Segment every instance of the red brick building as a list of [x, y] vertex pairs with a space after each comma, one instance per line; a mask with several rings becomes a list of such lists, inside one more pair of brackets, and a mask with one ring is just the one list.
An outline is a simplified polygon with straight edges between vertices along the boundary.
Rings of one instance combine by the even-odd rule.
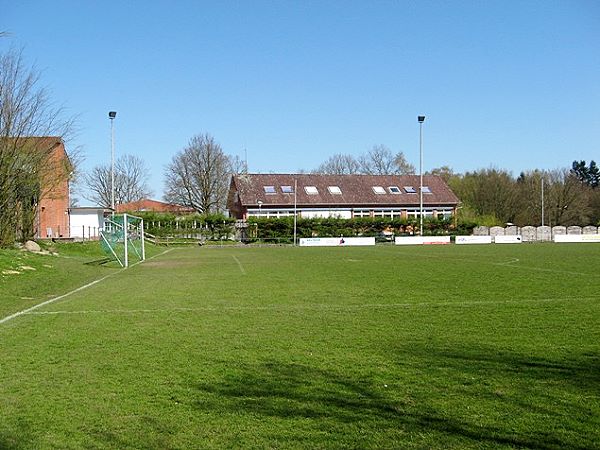
[[167, 203], [150, 199], [143, 199], [133, 202], [120, 204], [116, 205], [116, 213], [149, 211], [154, 212], [166, 212], [178, 214], [191, 214], [196, 211], [192, 208], [191, 208], [175, 204]]
[[64, 143], [60, 137], [29, 138], [36, 141], [35, 145], [36, 151], [47, 153], [44, 167], [41, 173], [41, 194], [34, 226], [35, 237], [41, 238], [69, 237], [69, 181], [72, 170], [72, 166], [65, 149]]

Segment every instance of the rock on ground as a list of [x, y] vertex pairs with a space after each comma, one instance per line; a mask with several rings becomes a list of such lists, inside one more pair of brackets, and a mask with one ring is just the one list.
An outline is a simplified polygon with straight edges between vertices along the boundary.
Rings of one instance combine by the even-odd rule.
[[27, 241], [24, 246], [24, 247], [27, 251], [34, 252], [40, 252], [41, 250], [41, 248], [36, 242], [32, 241]]

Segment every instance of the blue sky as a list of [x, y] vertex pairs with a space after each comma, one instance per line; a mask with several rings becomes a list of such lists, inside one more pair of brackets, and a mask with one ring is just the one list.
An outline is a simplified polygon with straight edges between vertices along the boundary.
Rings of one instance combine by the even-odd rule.
[[68, 145], [84, 150], [84, 170], [110, 161], [110, 125], [107, 112], [115, 109], [116, 156], [126, 153], [142, 156], [150, 170], [154, 198], [162, 198], [164, 166], [198, 133], [212, 134], [227, 153], [243, 157], [246, 148], [250, 172], [290, 172], [313, 169], [334, 153], [360, 154], [381, 143], [418, 165], [418, 114], [427, 115], [424, 127], [424, 169], [447, 165], [460, 172], [493, 166], [518, 172], [535, 168], [550, 169], [569, 166], [574, 159], [600, 160], [600, 4], [597, 0], [489, 1], [133, 1], [124, 2], [0, 0], [0, 30], [11, 32], [9, 37], [0, 39], [0, 52], [10, 47], [23, 48], [27, 62], [38, 67], [54, 101], [78, 116], [78, 134]]

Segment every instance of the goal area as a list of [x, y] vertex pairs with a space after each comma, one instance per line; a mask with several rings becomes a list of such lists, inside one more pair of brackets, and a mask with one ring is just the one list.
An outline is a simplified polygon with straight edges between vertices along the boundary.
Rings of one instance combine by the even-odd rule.
[[102, 230], [100, 233], [100, 245], [105, 252], [110, 258], [115, 260], [123, 267], [127, 267], [133, 262], [145, 261], [144, 230], [144, 222], [142, 218], [127, 214], [118, 214], [105, 218]]

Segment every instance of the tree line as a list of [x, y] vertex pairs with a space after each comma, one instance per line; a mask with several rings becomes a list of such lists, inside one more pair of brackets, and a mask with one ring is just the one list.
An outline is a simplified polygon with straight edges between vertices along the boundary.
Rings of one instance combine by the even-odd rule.
[[[496, 168], [488, 168], [456, 174], [448, 165], [435, 168], [425, 173], [437, 175], [443, 178], [461, 201], [458, 212], [460, 220], [490, 226], [511, 223], [521, 226], [530, 225], [575, 225], [600, 224], [600, 171], [594, 161], [573, 161], [571, 168], [524, 171], [515, 177], [510, 171]], [[247, 168], [239, 158], [227, 155], [213, 137], [208, 134], [194, 136], [185, 148], [175, 154], [165, 170], [165, 200], [192, 208], [200, 214], [224, 212], [231, 174], [244, 172]], [[367, 174], [376, 175], [393, 174], [402, 175], [415, 173], [415, 167], [407, 160], [402, 152], [394, 153], [384, 145], [375, 145], [368, 151], [356, 157], [349, 154], [335, 154], [310, 171], [299, 171], [329, 174]], [[147, 194], [147, 189], [138, 174], [148, 172], [139, 168], [144, 165], [142, 160], [129, 156], [117, 162], [117, 198], [120, 203], [137, 200]], [[109, 197], [107, 190], [108, 168], [94, 169], [93, 175], [87, 178], [92, 192], [104, 192], [91, 199], [99, 203], [108, 205]], [[139, 187], [124, 189], [137, 183]]]

